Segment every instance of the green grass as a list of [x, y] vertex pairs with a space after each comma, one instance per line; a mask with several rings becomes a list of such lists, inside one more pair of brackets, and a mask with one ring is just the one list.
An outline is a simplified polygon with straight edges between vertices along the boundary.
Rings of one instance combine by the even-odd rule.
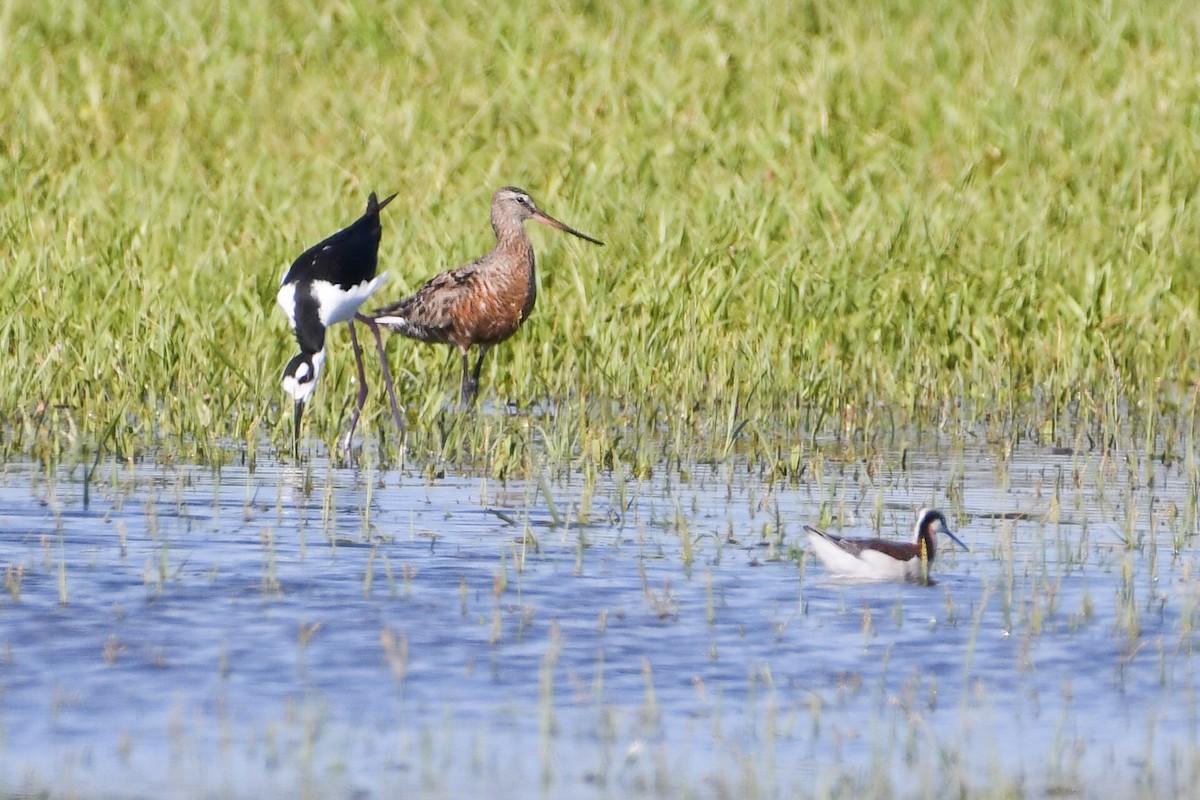
[[[466, 424], [445, 408], [457, 389], [458, 360], [445, 349], [392, 340], [388, 351], [413, 423], [409, 451], [422, 461], [527, 471], [529, 448], [549, 440], [569, 457], [631, 462], [636, 471], [681, 454], [720, 460], [736, 446], [788, 470], [796, 442], [822, 430], [870, 437], [895, 424], [1033, 417], [1033, 429], [1067, 411], [1098, 419], [1140, 402], [1168, 411], [1192, 404], [1200, 305], [1195, 155], [1200, 146], [1200, 9], [1194, 2], [963, 2], [650, 4], [637, 2], [545, 4], [346, 2], [318, 12], [305, 3], [126, 5], [15, 0], [0, 7], [0, 265], [0, 355], [5, 361], [0, 403], [6, 451], [86, 459], [100, 447], [131, 455], [149, 448], [219, 461], [231, 443], [286, 445], [290, 422], [279, 377], [295, 346], [273, 296], [283, 270], [302, 249], [358, 216], [368, 190], [402, 193], [385, 214], [381, 263], [391, 274], [382, 302], [491, 247], [486, 203], [499, 184], [524, 186], [553, 214], [609, 243], [599, 249], [538, 227], [539, 305], [520, 333], [488, 356], [484, 400], [560, 403], [553, 423], [483, 416]], [[309, 434], [333, 443], [353, 392], [348, 334], [334, 331], [329, 365], [307, 415]], [[382, 393], [372, 391], [364, 432], [395, 442]], [[641, 444], [644, 432], [666, 433], [661, 449]], [[1156, 411], [1129, 412], [1149, 430]]]

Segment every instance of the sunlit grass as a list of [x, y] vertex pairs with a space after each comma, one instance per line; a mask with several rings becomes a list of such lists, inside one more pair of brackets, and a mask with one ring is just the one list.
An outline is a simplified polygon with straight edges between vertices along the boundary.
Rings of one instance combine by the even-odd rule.
[[[1194, 155], [1200, 143], [1200, 10], [1192, 3], [984, 2], [649, 4], [342, 3], [320, 11], [302, 3], [134, 5], [14, 2], [1, 14], [0, 183], [0, 346], [7, 364], [0, 402], [8, 449], [83, 460], [98, 448], [130, 455], [149, 447], [217, 461], [239, 444], [252, 456], [265, 439], [284, 443], [288, 419], [278, 378], [295, 345], [272, 297], [283, 270], [301, 250], [357, 216], [370, 189], [402, 194], [385, 215], [381, 262], [391, 275], [379, 300], [397, 298], [431, 275], [490, 248], [486, 203], [496, 185], [521, 184], [554, 214], [609, 243], [602, 250], [538, 229], [540, 303], [528, 323], [485, 364], [484, 403], [552, 404], [571, 437], [565, 450], [646, 473], [664, 455], [722, 459], [737, 445], [787, 472], [793, 444], [814, 431], [871, 437], [906, 421], [1007, 424], [1020, 409], [1051, 440], [1063, 411], [1109, 421], [1133, 403], [1191, 406], [1200, 295]], [[393, 340], [388, 349], [412, 423], [407, 446], [422, 461], [527, 473], [533, 431], [518, 418], [461, 419], [449, 411], [459, 367], [446, 349]], [[348, 335], [333, 332], [330, 365], [307, 418], [311, 437], [333, 443], [353, 393]], [[381, 393], [372, 391], [368, 437], [395, 445]], [[663, 452], [646, 452], [642, 434], [680, 431]]]

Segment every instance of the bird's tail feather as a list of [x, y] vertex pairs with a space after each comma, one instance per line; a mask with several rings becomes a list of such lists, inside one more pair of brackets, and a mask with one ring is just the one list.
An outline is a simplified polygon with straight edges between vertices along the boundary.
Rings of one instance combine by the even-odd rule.
[[366, 211], [367, 215], [377, 214], [393, 200], [399, 193], [394, 193], [386, 198], [381, 203], [377, 199], [376, 193], [372, 191], [369, 196]]
[[408, 320], [401, 316], [391, 315], [373, 316], [376, 323], [390, 327], [401, 328], [405, 328], [409, 326]]

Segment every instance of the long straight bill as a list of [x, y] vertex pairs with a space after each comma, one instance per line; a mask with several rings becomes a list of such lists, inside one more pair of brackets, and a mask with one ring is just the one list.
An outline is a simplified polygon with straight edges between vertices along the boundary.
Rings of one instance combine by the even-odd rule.
[[542, 223], [568, 233], [592, 243], [603, 246], [604, 242], [601, 241], [576, 230], [543, 212], [538, 211], [533, 214], [533, 218]]
[[293, 456], [298, 459], [299, 443], [299, 437], [304, 405], [304, 401], [296, 401], [294, 411], [294, 417]]
[[948, 537], [961, 547], [967, 552], [971, 552], [970, 547], [961, 540], [947, 529], [944, 529], [944, 531]]

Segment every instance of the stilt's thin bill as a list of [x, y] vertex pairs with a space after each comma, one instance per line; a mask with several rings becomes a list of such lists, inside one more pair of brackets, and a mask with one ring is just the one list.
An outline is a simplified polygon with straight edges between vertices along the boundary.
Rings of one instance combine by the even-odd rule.
[[547, 225], [585, 240], [594, 244], [604, 246], [604, 242], [587, 235], [538, 210], [532, 214], [532, 218]]
[[298, 457], [299, 447], [300, 430], [304, 406], [304, 401], [296, 401], [294, 411], [294, 420], [293, 453], [294, 457]]
[[300, 353], [291, 360], [285, 369], [283, 377], [283, 386], [286, 393], [295, 400], [293, 439], [294, 453], [298, 455], [299, 436], [304, 404], [314, 391], [325, 357], [324, 349], [313, 353]]

